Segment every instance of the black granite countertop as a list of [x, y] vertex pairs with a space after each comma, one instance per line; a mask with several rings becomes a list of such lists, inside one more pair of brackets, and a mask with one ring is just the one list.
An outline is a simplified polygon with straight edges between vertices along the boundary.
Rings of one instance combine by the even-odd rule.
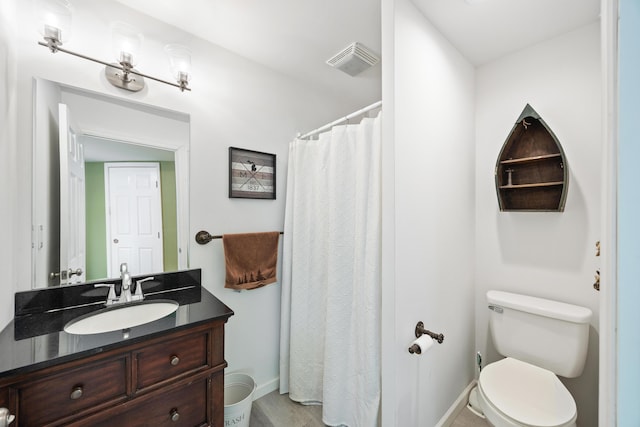
[[[64, 332], [64, 324], [77, 317], [103, 308], [109, 288], [97, 287], [92, 283], [22, 292], [15, 294], [16, 316], [0, 333], [0, 378], [33, 371], [138, 342], [160, 335], [170, 330], [179, 330], [217, 319], [227, 319], [234, 314], [232, 310], [201, 286], [201, 269], [195, 269], [178, 272], [153, 275], [155, 279], [142, 283], [146, 301], [156, 299], [171, 299], [181, 304], [175, 312], [158, 320], [124, 330], [88, 335], [75, 335]], [[116, 279], [99, 283], [117, 283]], [[144, 278], [144, 276], [134, 277], [134, 281]]]

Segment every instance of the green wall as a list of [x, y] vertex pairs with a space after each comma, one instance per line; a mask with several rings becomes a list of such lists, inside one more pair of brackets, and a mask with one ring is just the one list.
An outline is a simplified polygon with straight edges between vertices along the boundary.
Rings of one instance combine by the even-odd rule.
[[162, 203], [163, 239], [164, 257], [164, 271], [174, 271], [178, 269], [178, 250], [177, 227], [177, 210], [176, 187], [175, 162], [162, 161], [160, 165], [161, 193]]
[[[86, 162], [85, 166], [86, 208], [86, 281], [102, 279], [107, 277], [106, 209], [105, 202], [104, 162]], [[165, 271], [178, 270], [177, 235], [177, 227], [175, 162], [160, 162], [161, 197], [163, 230], [163, 246], [164, 250], [163, 259]]]
[[101, 279], [107, 277], [106, 221], [104, 170], [104, 163], [100, 162], [85, 163], [86, 219], [86, 281]]

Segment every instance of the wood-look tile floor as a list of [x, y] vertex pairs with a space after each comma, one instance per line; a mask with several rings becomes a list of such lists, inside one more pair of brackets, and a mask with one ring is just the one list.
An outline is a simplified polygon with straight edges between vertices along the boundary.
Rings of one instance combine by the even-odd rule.
[[254, 401], [252, 405], [250, 427], [324, 427], [325, 425], [322, 421], [322, 406], [316, 405], [305, 405], [292, 401], [287, 394], [281, 394], [276, 390]]
[[454, 421], [451, 427], [490, 427], [489, 423], [485, 419], [478, 416], [465, 407], [457, 416]]
[[[315, 405], [303, 405], [289, 399], [288, 394], [281, 394], [276, 390], [253, 402], [251, 412], [250, 427], [324, 427], [325, 425], [322, 421], [322, 407]], [[477, 416], [465, 407], [458, 415], [451, 427], [488, 427], [489, 425], [485, 420]]]

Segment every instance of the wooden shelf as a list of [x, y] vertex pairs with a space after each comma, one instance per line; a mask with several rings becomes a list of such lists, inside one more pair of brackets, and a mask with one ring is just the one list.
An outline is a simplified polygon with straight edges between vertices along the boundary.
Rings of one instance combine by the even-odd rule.
[[509, 164], [513, 164], [533, 162], [543, 160], [555, 158], [562, 157], [561, 153], [550, 154], [522, 158], [510, 159], [500, 161], [500, 164], [506, 165]]
[[527, 104], [513, 127], [502, 148], [496, 164], [495, 181], [500, 211], [526, 211], [563, 212], [568, 188], [568, 180], [569, 176], [566, 159], [561, 145], [551, 130], [534, 109]]
[[506, 185], [498, 187], [501, 189], [514, 189], [533, 188], [542, 187], [555, 186], [559, 186], [564, 185], [564, 181], [557, 181], [555, 182], [546, 182], [526, 184], [510, 185]]

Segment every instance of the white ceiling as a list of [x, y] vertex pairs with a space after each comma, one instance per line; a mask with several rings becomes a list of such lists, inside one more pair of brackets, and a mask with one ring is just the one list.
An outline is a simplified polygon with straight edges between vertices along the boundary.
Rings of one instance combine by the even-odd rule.
[[480, 65], [508, 54], [599, 20], [600, 0], [413, 0], [416, 5], [433, 24], [474, 65]]
[[83, 144], [85, 161], [91, 162], [150, 161], [175, 161], [175, 157], [173, 151], [146, 146], [105, 138], [86, 135], [82, 135], [81, 140]]
[[[116, 0], [124, 5], [276, 70], [324, 88], [347, 93], [375, 92], [374, 97], [380, 97], [380, 64], [354, 77], [325, 65], [325, 61], [354, 41], [359, 41], [377, 53], [381, 53], [381, 0], [179, 0]], [[471, 63], [479, 65], [520, 49], [596, 21], [599, 15], [600, 0], [412, 0], [420, 10]]]
[[381, 94], [381, 64], [377, 65], [353, 77], [327, 65], [326, 61], [351, 43], [357, 41], [362, 43], [377, 54], [381, 52], [381, 35], [380, 2], [375, 0], [155, 0], [116, 0], [124, 5], [204, 39], [235, 53], [300, 80], [315, 85], [321, 90], [354, 97], [368, 103], [379, 101]]

